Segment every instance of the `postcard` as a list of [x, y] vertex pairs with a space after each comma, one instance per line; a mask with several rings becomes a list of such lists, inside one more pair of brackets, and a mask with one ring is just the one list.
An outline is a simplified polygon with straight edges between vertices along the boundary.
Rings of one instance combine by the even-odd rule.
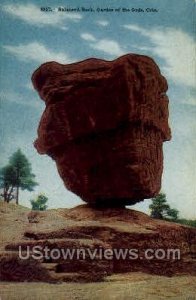
[[1, 24], [0, 125], [0, 215], [1, 232], [0, 271], [0, 299], [84, 299], [195, 299], [195, 270], [194, 253], [196, 217], [196, 195], [195, 190], [196, 172], [195, 145], [196, 123], [195, 70], [196, 64], [195, 49], [195, 0], [111, 0], [21, 1], [1, 0]]

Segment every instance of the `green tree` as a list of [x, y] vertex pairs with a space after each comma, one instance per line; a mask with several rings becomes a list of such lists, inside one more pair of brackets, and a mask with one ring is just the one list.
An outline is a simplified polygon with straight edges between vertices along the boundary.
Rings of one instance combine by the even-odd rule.
[[166, 196], [164, 193], [160, 193], [154, 198], [152, 198], [152, 203], [149, 207], [151, 211], [151, 217], [159, 219], [166, 219], [168, 218], [173, 220], [177, 220], [178, 216], [178, 211], [175, 209], [170, 208], [169, 204], [167, 203]]
[[30, 200], [32, 206], [32, 210], [36, 210], [43, 211], [47, 209], [47, 205], [46, 204], [48, 200], [48, 199], [45, 195], [41, 194], [39, 194], [35, 200]]
[[186, 219], [182, 218], [184, 219], [177, 219], [177, 221], [175, 222], [182, 224], [194, 227], [196, 228], [196, 219]]
[[14, 170], [12, 166], [10, 165], [8, 165], [4, 167], [0, 170], [0, 188], [2, 191], [0, 195], [1, 196], [3, 197], [4, 201], [9, 203], [14, 197], [13, 193], [14, 191], [13, 178]]
[[[8, 165], [1, 169], [1, 187], [3, 190], [4, 199], [5, 201], [9, 200], [8, 203], [13, 197], [13, 193], [15, 189], [16, 197], [16, 202], [18, 205], [19, 199], [19, 191], [20, 189], [24, 190], [33, 191], [35, 186], [39, 185], [38, 184], [35, 180], [35, 176], [32, 172], [31, 164], [30, 163], [26, 157], [19, 148], [14, 154], [10, 157]], [[8, 194], [7, 195], [8, 190], [9, 192]], [[9, 194], [8, 199], [7, 196]]]
[[179, 213], [177, 209], [175, 209], [169, 208], [167, 212], [167, 216], [173, 220], [177, 220], [178, 218]]

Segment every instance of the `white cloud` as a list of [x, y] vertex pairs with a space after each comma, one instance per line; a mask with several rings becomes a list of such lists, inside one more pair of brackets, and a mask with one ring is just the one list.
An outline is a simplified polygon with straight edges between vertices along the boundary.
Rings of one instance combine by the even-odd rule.
[[89, 46], [94, 49], [97, 50], [101, 51], [112, 56], [118, 56], [124, 54], [125, 52], [120, 46], [117, 41], [112, 40], [108, 39], [101, 39], [99, 40], [89, 33], [83, 33], [80, 35], [82, 39], [83, 39], [90, 42]]
[[32, 91], [33, 90], [34, 92], [34, 88], [31, 82], [27, 83], [22, 86], [25, 87], [27, 89]]
[[143, 28], [133, 24], [128, 25], [124, 25], [123, 27], [132, 31], [134, 31], [146, 37], [153, 43], [152, 47], [147, 46], [147, 50], [164, 59], [165, 59], [166, 65], [162, 69], [165, 73], [165, 75], [172, 79], [175, 83], [184, 84], [190, 86], [195, 86], [195, 76], [196, 78], [195, 69], [195, 49], [196, 45], [192, 37], [186, 33], [179, 29], [169, 28], [156, 28], [149, 30]]
[[65, 26], [61, 26], [60, 29], [64, 31], [67, 31], [68, 29], [69, 28]]
[[196, 106], [196, 97], [190, 96], [186, 97], [183, 101], [182, 99], [181, 103], [188, 104], [194, 106]]
[[96, 41], [96, 38], [91, 34], [87, 33], [83, 33], [79, 36], [81, 36], [81, 38], [87, 41]]
[[81, 15], [77, 13], [65, 12], [56, 12], [58, 11], [50, 12], [42, 12], [38, 6], [29, 3], [25, 5], [21, 4], [11, 4], [5, 5], [2, 7], [3, 11], [11, 15], [16, 18], [20, 19], [29, 24], [39, 26], [49, 26], [58, 27], [64, 30], [65, 30], [64, 22], [71, 21], [78, 22], [82, 17]]
[[25, 101], [24, 99], [24, 95], [22, 95], [12, 91], [1, 91], [0, 93], [0, 97], [1, 101], [11, 102], [12, 103], [21, 105], [28, 106], [39, 109], [42, 109], [44, 105], [43, 102], [38, 99], [30, 99], [28, 102], [27, 98], [28, 99], [27, 97]]
[[123, 25], [124, 28], [134, 31], [138, 32], [143, 33], [144, 30], [144, 32], [147, 30], [143, 29], [137, 25], [131, 24], [127, 24], [129, 25]]
[[102, 39], [94, 43], [91, 43], [90, 45], [91, 47], [97, 50], [99, 50], [113, 56], [118, 56], [124, 54], [125, 52], [116, 41], [107, 39]]
[[26, 61], [33, 61], [39, 63], [43, 63], [47, 61], [54, 61], [52, 60], [62, 63], [70, 63], [71, 61], [69, 57], [64, 53], [60, 52], [55, 52], [49, 49], [48, 49], [42, 44], [35, 41], [31, 43], [27, 44], [21, 44], [17, 46], [6, 45], [2, 47], [7, 51], [7, 52], [12, 54], [18, 58], [19, 60]]
[[109, 22], [105, 20], [98, 20], [96, 23], [101, 26], [105, 27], [109, 25]]

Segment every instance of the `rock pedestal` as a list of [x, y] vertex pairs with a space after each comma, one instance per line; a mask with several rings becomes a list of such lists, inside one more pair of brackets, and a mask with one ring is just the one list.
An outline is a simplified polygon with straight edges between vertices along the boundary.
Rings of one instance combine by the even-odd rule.
[[38, 130], [38, 137], [34, 144], [39, 154], [49, 154], [56, 162], [59, 173], [66, 187], [85, 201], [95, 205], [112, 206], [119, 206], [133, 204], [146, 198], [156, 196], [160, 189], [163, 164], [162, 143], [170, 139], [170, 130], [168, 126], [168, 99], [166, 95], [167, 85], [165, 78], [161, 75], [158, 67], [151, 58], [139, 55], [129, 54], [112, 61], [106, 61], [92, 58], [76, 63], [64, 65], [53, 62], [43, 64], [35, 71], [32, 77], [33, 84], [40, 96], [46, 103], [46, 107], [41, 119]]
[[[195, 275], [196, 266], [195, 261], [195, 253], [196, 231], [194, 228], [160, 220], [153, 219], [143, 213], [125, 208], [93, 208], [86, 205], [82, 205], [71, 209], [66, 209], [50, 210], [43, 212], [26, 212], [21, 219], [18, 216], [18, 221], [24, 226], [23, 233], [12, 243], [9, 239], [5, 245], [5, 249], [1, 251], [0, 260], [0, 280], [9, 281], [47, 281], [51, 282], [68, 281], [79, 281], [77, 282], [107, 280], [108, 276], [118, 273], [133, 272], [139, 271], [146, 273], [168, 276], [179, 274], [190, 274]], [[22, 249], [23, 257], [27, 256], [27, 249], [31, 256], [27, 259], [19, 259], [19, 247]], [[12, 224], [14, 216], [6, 214]], [[39, 250], [43, 256], [39, 258], [37, 252]], [[2, 228], [8, 233], [9, 228]], [[64, 256], [62, 252], [70, 254]], [[32, 258], [33, 253], [37, 259]], [[47, 246], [48, 252], [44, 252]], [[78, 256], [77, 251], [81, 254]]]

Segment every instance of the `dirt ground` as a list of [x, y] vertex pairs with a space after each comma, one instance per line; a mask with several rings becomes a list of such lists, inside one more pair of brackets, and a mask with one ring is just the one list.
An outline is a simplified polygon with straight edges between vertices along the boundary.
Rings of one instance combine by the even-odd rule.
[[[196, 277], [181, 274], [181, 275], [171, 277], [167, 277], [147, 274], [138, 272], [133, 272], [131, 273], [117, 274], [107, 277], [104, 282], [88, 283], [69, 283], [51, 284], [40, 282], [24, 282], [20, 283], [8, 282], [0, 282], [0, 300], [52, 300], [56, 299], [61, 300], [111, 300], [109, 299], [116, 300], [157, 300], [161, 299], [192, 300], [196, 300]], [[16, 242], [21, 239], [22, 235], [27, 228], [27, 215], [30, 210], [21, 206], [17, 207], [14, 205], [7, 205], [3, 203], [0, 203], [0, 225], [1, 229], [0, 233], [1, 237], [1, 245], [0, 250], [3, 251], [4, 246], [11, 241]], [[59, 217], [55, 222], [56, 226], [62, 222], [61, 218]], [[54, 214], [52, 210], [50, 214]]]
[[167, 299], [184, 300], [192, 300], [196, 299], [196, 278], [191, 276], [176, 276], [171, 278], [159, 276], [155, 276], [141, 273], [130, 273], [126, 274], [113, 275], [104, 282], [98, 283], [88, 283], [84, 284], [80, 283], [67, 283], [57, 284], [35, 283], [14, 283], [8, 282], [0, 283], [0, 300], [51, 300], [55, 299], [62, 300], [116, 300], [157, 300], [161, 299], [163, 300]]

